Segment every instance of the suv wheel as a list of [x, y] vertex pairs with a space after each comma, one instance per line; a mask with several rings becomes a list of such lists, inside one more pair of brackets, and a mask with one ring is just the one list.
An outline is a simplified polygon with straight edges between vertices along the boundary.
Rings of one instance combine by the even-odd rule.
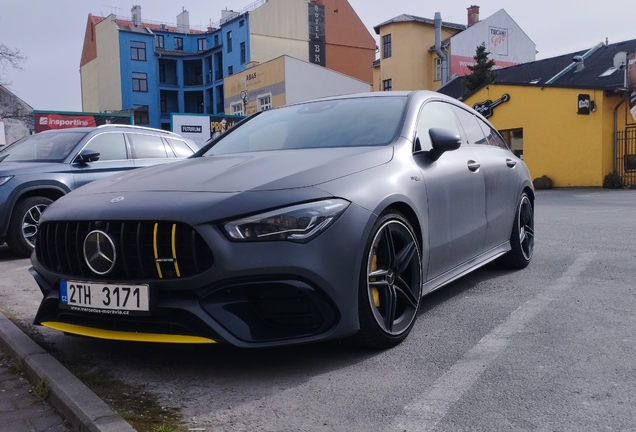
[[35, 196], [24, 199], [18, 202], [14, 209], [10, 222], [6, 241], [11, 250], [18, 255], [28, 257], [34, 249], [37, 235], [40, 218], [45, 209], [53, 202], [50, 198]]

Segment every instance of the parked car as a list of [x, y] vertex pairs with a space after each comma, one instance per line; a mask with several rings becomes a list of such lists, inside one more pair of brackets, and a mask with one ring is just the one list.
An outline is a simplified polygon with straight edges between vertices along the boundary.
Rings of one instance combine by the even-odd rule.
[[71, 191], [94, 180], [135, 168], [175, 161], [191, 155], [199, 148], [193, 141], [171, 132], [143, 127], [115, 125], [105, 125], [92, 128], [76, 128], [46, 131], [23, 138], [0, 150], [0, 244], [6, 243], [17, 255], [28, 256], [32, 252], [38, 229], [38, 225], [42, 212], [54, 201]]
[[140, 341], [202, 343], [224, 342], [243, 347], [261, 347], [346, 338], [370, 347], [385, 348], [399, 344], [413, 328], [423, 296], [492, 261], [520, 270], [530, 264], [534, 243], [534, 193], [527, 166], [509, 150], [499, 133], [481, 116], [460, 102], [431, 91], [374, 93], [337, 97], [285, 106], [253, 115], [187, 160], [92, 183], [53, 203], [42, 217], [31, 272], [44, 295], [34, 323], [71, 334], [100, 338]]

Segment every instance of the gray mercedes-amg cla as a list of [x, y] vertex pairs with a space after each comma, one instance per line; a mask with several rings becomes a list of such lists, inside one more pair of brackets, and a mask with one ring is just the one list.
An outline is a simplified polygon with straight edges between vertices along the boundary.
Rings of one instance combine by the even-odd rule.
[[479, 114], [455, 100], [436, 93], [419, 91], [356, 94], [289, 105], [255, 114], [184, 161], [130, 172], [88, 184], [53, 203], [42, 216], [31, 270], [44, 296], [34, 323], [71, 334], [108, 339], [184, 343], [228, 343], [242, 347], [260, 347], [345, 338], [362, 345], [381, 348], [397, 345], [412, 331], [422, 296], [494, 260], [510, 268], [524, 269], [531, 260], [534, 243], [534, 193], [527, 166], [509, 150], [499, 133]]

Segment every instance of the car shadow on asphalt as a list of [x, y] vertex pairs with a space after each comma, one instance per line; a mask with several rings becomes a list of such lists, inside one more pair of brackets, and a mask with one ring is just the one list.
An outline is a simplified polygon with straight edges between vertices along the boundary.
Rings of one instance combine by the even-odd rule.
[[20, 256], [16, 254], [12, 251], [9, 248], [6, 244], [0, 244], [0, 262], [5, 262], [21, 260], [27, 259], [27, 258]]

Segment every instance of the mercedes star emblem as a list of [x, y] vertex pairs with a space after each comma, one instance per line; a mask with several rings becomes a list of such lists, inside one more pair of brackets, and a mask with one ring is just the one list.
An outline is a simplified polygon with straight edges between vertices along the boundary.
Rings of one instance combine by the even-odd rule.
[[87, 235], [85, 239], [83, 248], [85, 261], [91, 270], [98, 275], [104, 275], [109, 273], [114, 268], [116, 257], [116, 251], [115, 246], [111, 238], [105, 232], [98, 230], [94, 230]]

